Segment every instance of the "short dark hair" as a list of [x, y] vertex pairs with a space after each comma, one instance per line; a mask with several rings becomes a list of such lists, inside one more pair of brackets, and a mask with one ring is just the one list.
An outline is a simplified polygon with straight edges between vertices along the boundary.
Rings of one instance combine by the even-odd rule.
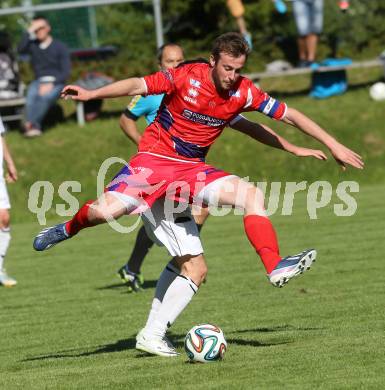
[[33, 21], [38, 20], [43, 20], [48, 24], [49, 24], [49, 20], [43, 15], [37, 15], [32, 18]]
[[228, 32], [230, 33], [225, 33], [216, 38], [213, 44], [211, 53], [216, 61], [220, 58], [220, 53], [225, 53], [233, 57], [237, 58], [243, 55], [247, 58], [250, 50], [249, 46], [242, 35], [240, 33], [232, 32]]
[[157, 59], [159, 64], [161, 63], [163, 55], [165, 48], [170, 47], [177, 47], [181, 49], [183, 54], [183, 49], [180, 45], [173, 43], [166, 43], [164, 44], [158, 48], [157, 53]]

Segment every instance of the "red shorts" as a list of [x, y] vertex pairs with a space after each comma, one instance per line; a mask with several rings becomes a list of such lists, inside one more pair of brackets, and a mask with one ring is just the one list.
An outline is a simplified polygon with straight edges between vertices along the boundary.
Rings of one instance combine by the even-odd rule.
[[159, 198], [166, 198], [182, 202], [187, 202], [192, 203], [194, 199], [204, 187], [216, 180], [231, 175], [224, 171], [213, 167], [203, 162], [191, 162], [183, 160], [179, 160], [169, 157], [151, 154], [143, 152], [137, 154], [131, 159], [127, 165], [123, 167], [106, 188], [104, 192], [116, 192], [125, 196], [136, 199], [141, 205], [136, 211], [141, 212], [150, 207]]

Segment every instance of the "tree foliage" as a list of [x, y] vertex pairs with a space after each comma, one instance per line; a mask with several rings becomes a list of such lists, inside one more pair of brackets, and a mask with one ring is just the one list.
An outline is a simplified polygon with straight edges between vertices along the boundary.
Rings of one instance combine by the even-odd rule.
[[[106, 62], [93, 64], [108, 73], [119, 77], [123, 75], [142, 74], [156, 69], [155, 53], [156, 45], [152, 3], [148, 1], [96, 7], [99, 42], [102, 45], [116, 45], [119, 49], [119, 56]], [[376, 57], [384, 48], [385, 24], [385, 1], [379, 0], [362, 1], [358, 0], [350, 0], [350, 8], [345, 14], [338, 9], [338, 0], [324, 0], [324, 27], [318, 53], [320, 59], [329, 56], [348, 56], [355, 59]], [[236, 23], [227, 9], [225, 0], [162, 0], [163, 21], [166, 41], [180, 43], [185, 49], [187, 57], [207, 56], [213, 39], [220, 33], [237, 30]], [[254, 47], [247, 70], [263, 69], [265, 63], [278, 59], [286, 59], [295, 63], [297, 57], [296, 48], [296, 30], [290, 2], [288, 1], [288, 12], [283, 15], [276, 13], [272, 0], [244, 0], [246, 12], [245, 17], [247, 25], [253, 37]], [[17, 42], [27, 19], [22, 15], [0, 17], [0, 26], [8, 30]], [[2, 7], [20, 5], [20, 0], [7, 0], [2, 2]], [[75, 29], [80, 26], [73, 25], [70, 29]]]

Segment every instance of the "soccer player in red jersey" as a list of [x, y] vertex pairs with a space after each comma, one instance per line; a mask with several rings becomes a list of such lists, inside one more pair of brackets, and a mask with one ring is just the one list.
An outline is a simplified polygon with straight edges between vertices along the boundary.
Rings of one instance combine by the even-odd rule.
[[[96, 201], [87, 202], [70, 221], [44, 230], [35, 238], [34, 245], [35, 250], [44, 250], [77, 234], [81, 229], [103, 223], [112, 218], [139, 211], [144, 211], [144, 215], [154, 227], [153, 232], [169, 219], [190, 239], [182, 241], [190, 250], [188, 255], [177, 257], [177, 263], [167, 265], [159, 280], [163, 287], [156, 294], [147, 324], [137, 337], [137, 349], [164, 356], [175, 356], [176, 352], [165, 336], [167, 329], [188, 304], [206, 276], [207, 268], [196, 225], [192, 226], [188, 207], [178, 214], [171, 206], [174, 200], [238, 207], [244, 210], [244, 225], [247, 237], [261, 258], [271, 283], [275, 286], [280, 287], [310, 267], [316, 256], [315, 250], [305, 250], [297, 255], [284, 257], [280, 255], [275, 230], [265, 213], [262, 192], [253, 185], [236, 176], [210, 166], [203, 161], [208, 150], [227, 124], [232, 122], [242, 111], [258, 111], [274, 119], [282, 121], [300, 129], [325, 145], [336, 160], [344, 168], [348, 165], [358, 168], [364, 168], [361, 157], [340, 143], [304, 114], [271, 97], [240, 74], [247, 58], [248, 46], [240, 34], [229, 33], [219, 36], [214, 43], [209, 63], [195, 62], [140, 78], [126, 79], [92, 91], [71, 85], [63, 89], [63, 96], [83, 101], [131, 95], [166, 94], [155, 121], [147, 127], [139, 145], [138, 152], [107, 187], [105, 194]], [[163, 209], [163, 218], [159, 212], [159, 202], [167, 204], [171, 211]], [[170, 231], [169, 240], [180, 232]], [[163, 225], [163, 233], [167, 232]]]
[[[324, 158], [322, 151], [304, 148], [292, 144], [283, 138], [278, 136], [274, 131], [265, 125], [261, 125], [250, 121], [242, 116], [238, 117], [232, 121], [231, 128], [248, 135], [254, 139], [270, 146], [290, 152], [298, 156], [309, 157]], [[139, 117], [144, 116], [148, 125], [155, 119], [164, 95], [135, 96], [120, 118], [120, 126], [126, 135], [138, 146], [142, 136], [137, 129], [136, 122]], [[143, 276], [141, 273], [141, 267], [145, 257], [154, 243], [147, 233], [144, 224], [138, 231], [132, 252], [127, 263], [118, 270], [118, 274], [123, 281], [128, 285], [128, 292], [139, 291], [144, 282]], [[184, 61], [184, 56], [183, 49], [179, 46], [169, 42], [158, 49], [158, 62], [160, 70], [166, 70], [170, 68], [175, 68]], [[209, 209], [195, 206], [192, 206], [192, 214], [197, 225], [199, 232], [209, 213]], [[175, 254], [172, 250], [168, 249], [171, 255]], [[176, 226], [173, 230], [178, 230]], [[182, 241], [181, 236], [178, 241]], [[161, 240], [157, 240], [158, 245]]]

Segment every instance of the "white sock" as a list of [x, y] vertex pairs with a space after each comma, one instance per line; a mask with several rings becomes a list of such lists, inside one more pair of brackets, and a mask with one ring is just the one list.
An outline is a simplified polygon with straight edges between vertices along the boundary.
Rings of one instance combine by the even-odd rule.
[[3, 267], [3, 264], [5, 256], [7, 252], [8, 247], [10, 242], [11, 237], [10, 232], [10, 228], [1, 228], [0, 231], [0, 271]]
[[187, 306], [199, 288], [192, 280], [185, 276], [179, 275], [175, 279], [170, 285], [165, 294], [163, 300], [152, 321], [149, 325], [145, 327], [145, 332], [148, 334], [163, 337], [169, 327], [173, 324], [175, 320]]
[[159, 310], [165, 294], [171, 284], [180, 273], [178, 269], [174, 265], [169, 262], [164, 269], [161, 274], [156, 285], [155, 295], [152, 304], [150, 312], [145, 327], [147, 328], [152, 322], [156, 317], [157, 312]]

